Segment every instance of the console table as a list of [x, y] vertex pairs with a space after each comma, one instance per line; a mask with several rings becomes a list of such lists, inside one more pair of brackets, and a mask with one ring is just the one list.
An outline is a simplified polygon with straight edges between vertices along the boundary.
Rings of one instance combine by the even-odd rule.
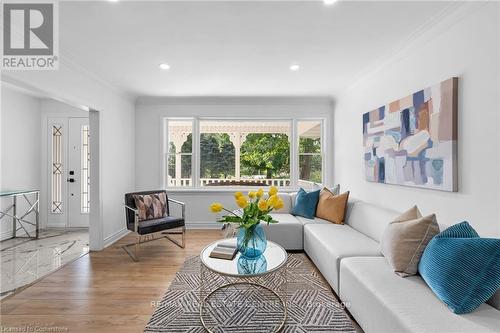
[[[0, 192], [0, 198], [8, 197], [12, 197], [12, 204], [4, 210], [0, 210], [0, 222], [4, 217], [8, 217], [12, 218], [12, 237], [10, 239], [17, 237], [17, 231], [23, 229], [28, 237], [36, 239], [39, 237], [39, 204], [40, 190], [5, 190]], [[22, 213], [18, 211], [18, 198], [23, 198], [27, 203], [29, 208]], [[27, 224], [35, 227], [34, 235], [27, 230], [26, 225]], [[31, 214], [35, 214], [35, 222], [29, 221], [26, 218]], [[35, 198], [30, 199], [30, 196]]]

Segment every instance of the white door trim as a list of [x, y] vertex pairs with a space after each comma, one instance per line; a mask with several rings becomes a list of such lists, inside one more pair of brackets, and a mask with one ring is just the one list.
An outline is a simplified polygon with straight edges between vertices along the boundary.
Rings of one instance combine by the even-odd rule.
[[89, 114], [90, 146], [90, 150], [91, 154], [90, 159], [90, 173], [91, 177], [90, 182], [90, 208], [89, 231], [89, 246], [91, 251], [99, 251], [104, 248], [103, 221], [102, 207], [101, 182], [102, 159], [101, 156], [102, 153], [100, 148], [101, 144], [101, 128], [100, 124], [102, 113], [96, 110], [90, 109]]
[[[77, 102], [78, 96], [72, 95], [73, 100], [67, 98], [56, 93], [52, 93], [48, 91], [11, 78], [9, 76], [2, 75], [0, 79], [2, 83], [6, 83], [32, 92], [61, 102], [77, 108], [84, 111], [89, 112], [89, 120], [90, 132], [94, 133], [94, 137], [90, 142], [91, 145], [90, 150], [96, 152], [91, 156], [90, 167], [92, 176], [91, 181], [91, 200], [89, 228], [89, 246], [91, 251], [98, 251], [104, 249], [103, 223], [101, 185], [101, 172], [102, 168], [101, 161], [102, 161], [100, 148], [102, 139], [100, 123], [102, 116], [102, 110], [97, 110]], [[46, 150], [42, 150], [42, 154], [46, 156], [44, 161], [42, 157], [42, 167], [41, 169], [42, 175], [47, 175], [47, 155], [43, 153]], [[43, 129], [41, 138], [45, 143], [47, 121], [46, 117], [44, 116], [41, 123]], [[47, 185], [47, 183], [42, 176], [42, 187]], [[44, 223], [47, 221], [45, 216]], [[41, 210], [46, 212], [48, 210]]]

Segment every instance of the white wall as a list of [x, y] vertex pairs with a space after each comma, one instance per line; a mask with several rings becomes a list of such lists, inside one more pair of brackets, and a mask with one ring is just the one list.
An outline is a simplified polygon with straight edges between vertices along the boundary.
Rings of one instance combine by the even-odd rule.
[[79, 67], [66, 60], [62, 54], [60, 68], [56, 71], [22, 71], [2, 73], [2, 79], [22, 84], [42, 90], [49, 97], [87, 106], [100, 111], [100, 134], [101, 149], [100, 154], [101, 176], [101, 186], [102, 226], [105, 245], [124, 233], [125, 226], [123, 206], [123, 194], [134, 189], [134, 157], [135, 151], [134, 130], [134, 117], [135, 109], [133, 99], [108, 85]]
[[[163, 118], [168, 117], [274, 117], [278, 118], [307, 117], [326, 118], [325, 127], [327, 135], [326, 141], [326, 151], [332, 151], [332, 121], [333, 117], [331, 99], [322, 97], [314, 98], [247, 97], [243, 98], [229, 97], [187, 98], [139, 98], [136, 107], [136, 189], [143, 190], [162, 188], [162, 130]], [[232, 197], [232, 192], [220, 188], [200, 191], [169, 190], [170, 197], [186, 202], [187, 227], [215, 227], [215, 216], [209, 212], [208, 205], [214, 201], [219, 201], [230, 207], [234, 204]], [[333, 172], [330, 167], [325, 176], [325, 184], [331, 184]], [[332, 154], [326, 154], [326, 165], [332, 166]]]
[[[500, 236], [499, 204], [500, 200], [499, 155], [500, 148], [499, 85], [499, 3], [490, 3], [477, 6], [462, 15], [450, 18], [448, 24], [440, 26], [423, 38], [416, 39], [414, 45], [403, 52], [387, 65], [373, 72], [357, 83], [344, 95], [339, 97], [334, 113], [335, 171], [335, 181], [351, 191], [352, 196], [402, 211], [417, 203], [424, 213], [436, 212], [440, 223], [451, 224], [467, 220], [484, 236]], [[459, 77], [459, 135], [458, 140], [459, 193], [452, 193], [365, 182], [363, 170], [362, 129], [362, 114], [383, 105], [454, 76]]]
[[[0, 190], [40, 189], [41, 184], [40, 161], [40, 118], [39, 113], [40, 99], [15, 90], [1, 86], [1, 114], [0, 118], [1, 128], [1, 157]], [[0, 221], [0, 239], [10, 238], [12, 231], [12, 219], [5, 216]], [[18, 213], [24, 212], [30, 207], [21, 196], [18, 200]], [[12, 198], [3, 198], [0, 202], [2, 212], [12, 204]], [[34, 215], [30, 214], [30, 221], [34, 221]], [[24, 232], [20, 230], [18, 234], [23, 236]], [[29, 227], [29, 232], [35, 228]]]

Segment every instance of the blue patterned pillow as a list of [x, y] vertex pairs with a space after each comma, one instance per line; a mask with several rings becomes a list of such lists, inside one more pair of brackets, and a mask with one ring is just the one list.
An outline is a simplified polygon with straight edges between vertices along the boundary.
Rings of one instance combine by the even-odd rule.
[[466, 221], [450, 227], [434, 237], [426, 247], [419, 264], [419, 273], [436, 295], [456, 314], [462, 314], [472, 312], [493, 295], [500, 286], [500, 239], [488, 238], [480, 238], [476, 231]]
[[295, 204], [292, 210], [291, 215], [297, 215], [312, 219], [315, 217], [316, 209], [319, 199], [320, 194], [320, 190], [315, 191], [307, 193], [304, 189], [300, 188], [297, 194]]

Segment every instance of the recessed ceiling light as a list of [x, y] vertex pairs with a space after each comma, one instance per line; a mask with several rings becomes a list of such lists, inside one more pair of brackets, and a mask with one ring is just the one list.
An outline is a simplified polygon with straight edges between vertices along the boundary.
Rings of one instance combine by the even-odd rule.
[[333, 4], [339, 0], [323, 0], [324, 4], [328, 6]]
[[298, 71], [300, 69], [300, 65], [298, 64], [293, 64], [290, 66], [290, 70], [293, 71]]
[[166, 63], [162, 63], [159, 65], [160, 69], [164, 70], [168, 70], [170, 69], [170, 65]]

